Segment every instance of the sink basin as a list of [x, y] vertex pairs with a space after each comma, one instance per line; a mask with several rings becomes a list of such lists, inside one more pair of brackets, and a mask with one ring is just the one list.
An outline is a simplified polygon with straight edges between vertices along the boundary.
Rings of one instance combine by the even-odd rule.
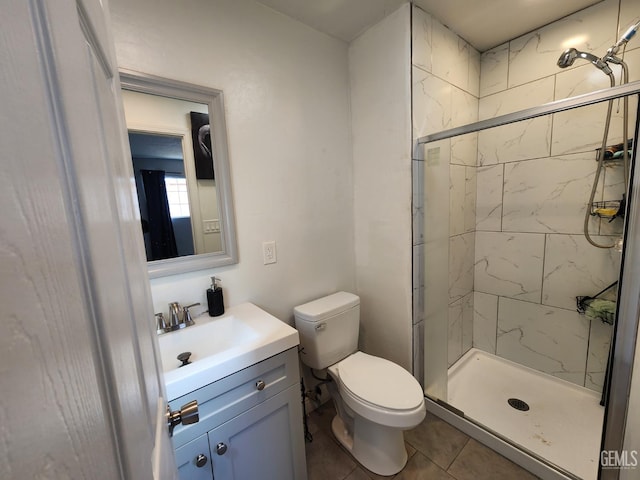
[[[246, 303], [226, 309], [224, 316], [209, 317], [206, 313], [194, 319], [196, 325], [159, 336], [160, 354], [168, 400], [170, 401], [293, 347], [299, 344], [298, 331], [251, 303]], [[180, 368], [181, 363], [176, 357], [183, 352], [191, 352], [190, 364]]]

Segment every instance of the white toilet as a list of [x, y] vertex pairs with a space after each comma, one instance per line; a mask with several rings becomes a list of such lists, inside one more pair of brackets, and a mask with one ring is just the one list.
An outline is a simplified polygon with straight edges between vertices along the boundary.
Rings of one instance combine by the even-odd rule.
[[295, 324], [300, 336], [302, 350], [301, 359], [308, 366], [315, 370], [327, 369], [334, 382], [327, 383], [338, 413], [332, 422], [332, 430], [343, 446], [367, 469], [380, 475], [392, 475], [402, 470], [408, 459], [402, 431], [416, 427], [424, 418], [426, 413], [422, 388], [413, 376], [403, 368], [393, 362], [357, 351], [360, 307], [359, 296], [346, 292], [339, 292], [294, 308]]

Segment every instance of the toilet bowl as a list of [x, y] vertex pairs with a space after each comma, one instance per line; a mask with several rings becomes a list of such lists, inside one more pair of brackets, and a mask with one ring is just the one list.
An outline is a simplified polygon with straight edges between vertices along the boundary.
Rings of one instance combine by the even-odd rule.
[[400, 366], [387, 360], [358, 351], [345, 359], [329, 367], [328, 371], [339, 386], [339, 391], [343, 400], [352, 410], [370, 421], [391, 427], [400, 428], [413, 428], [424, 419], [425, 413], [423, 392], [419, 384], [411, 374]]
[[358, 351], [357, 346], [359, 319], [359, 297], [346, 292], [339, 292], [294, 308], [295, 323], [301, 338], [301, 361], [313, 369], [326, 369], [332, 381], [327, 384], [338, 413], [332, 422], [332, 431], [341, 444], [367, 469], [379, 475], [392, 475], [402, 470], [407, 460], [403, 431], [417, 426], [426, 416], [423, 391], [416, 379], [404, 368], [388, 360]]
[[404, 442], [403, 430], [414, 428], [423, 420], [426, 414], [422, 389], [418, 383], [408, 372], [398, 365], [384, 359], [360, 352], [356, 352], [340, 362], [329, 367], [328, 371], [335, 384], [330, 389], [338, 413], [332, 422], [332, 431], [341, 444], [364, 466], [371, 471], [380, 475], [392, 475], [399, 472], [406, 465], [407, 455]]

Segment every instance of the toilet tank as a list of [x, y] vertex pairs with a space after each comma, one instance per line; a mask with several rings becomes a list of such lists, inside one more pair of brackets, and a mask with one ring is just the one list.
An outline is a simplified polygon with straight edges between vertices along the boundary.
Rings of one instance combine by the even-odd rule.
[[337, 293], [309, 302], [294, 308], [295, 325], [299, 333], [302, 350], [301, 355], [302, 362], [313, 369], [323, 369], [345, 358], [357, 350], [358, 342], [360, 303], [358, 296], [347, 292], [337, 292]]

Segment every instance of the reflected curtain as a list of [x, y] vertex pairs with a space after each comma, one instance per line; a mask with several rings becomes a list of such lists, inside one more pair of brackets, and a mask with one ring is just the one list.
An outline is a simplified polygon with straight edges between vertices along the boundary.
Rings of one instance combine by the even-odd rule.
[[149, 231], [152, 257], [147, 260], [157, 260], [177, 257], [178, 255], [174, 232], [170, 214], [165, 182], [165, 172], [161, 170], [141, 170], [144, 189], [147, 202]]

